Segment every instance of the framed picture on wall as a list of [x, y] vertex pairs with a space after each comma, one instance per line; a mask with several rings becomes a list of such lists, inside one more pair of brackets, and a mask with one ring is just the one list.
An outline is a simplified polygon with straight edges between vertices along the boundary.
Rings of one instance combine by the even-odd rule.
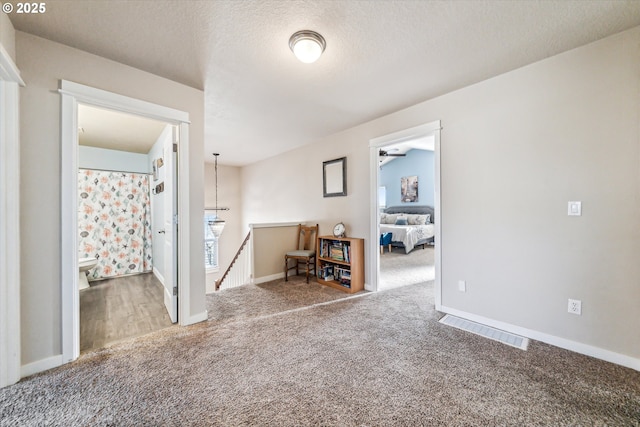
[[401, 178], [401, 202], [418, 202], [418, 176], [407, 176]]
[[160, 178], [160, 169], [164, 164], [163, 158], [161, 156], [160, 158], [154, 159], [152, 163], [153, 174], [153, 178], [155, 182], [156, 181]]
[[346, 168], [346, 157], [345, 157], [323, 162], [323, 196], [326, 197], [347, 196]]

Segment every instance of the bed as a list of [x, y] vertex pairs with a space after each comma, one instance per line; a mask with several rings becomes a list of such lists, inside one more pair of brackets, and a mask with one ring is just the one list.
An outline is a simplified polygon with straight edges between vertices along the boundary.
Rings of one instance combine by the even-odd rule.
[[398, 247], [403, 247], [407, 254], [417, 246], [428, 244], [434, 242], [434, 212], [433, 207], [427, 206], [412, 206], [405, 205], [401, 206], [394, 206], [386, 208], [380, 215], [380, 234], [392, 233], [392, 245]]

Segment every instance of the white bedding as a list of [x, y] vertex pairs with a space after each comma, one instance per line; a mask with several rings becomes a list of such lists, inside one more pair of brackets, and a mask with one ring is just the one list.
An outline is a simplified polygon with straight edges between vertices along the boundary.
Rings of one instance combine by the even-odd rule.
[[430, 223], [425, 225], [402, 225], [380, 224], [380, 234], [388, 233], [392, 233], [392, 242], [400, 242], [404, 244], [406, 253], [409, 253], [419, 241], [430, 238], [434, 236], [434, 224]]

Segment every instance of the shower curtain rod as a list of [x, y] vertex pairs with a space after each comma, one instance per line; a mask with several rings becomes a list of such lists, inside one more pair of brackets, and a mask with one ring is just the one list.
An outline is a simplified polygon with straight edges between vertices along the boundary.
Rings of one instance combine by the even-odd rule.
[[124, 173], [137, 174], [146, 175], [151, 175], [153, 174], [148, 172], [128, 171], [119, 170], [103, 169], [95, 168], [79, 167], [78, 170], [82, 170], [103, 171], [107, 172]]

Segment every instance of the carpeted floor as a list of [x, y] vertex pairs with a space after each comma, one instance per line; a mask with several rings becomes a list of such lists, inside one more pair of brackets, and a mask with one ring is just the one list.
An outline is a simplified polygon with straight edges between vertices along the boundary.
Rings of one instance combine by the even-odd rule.
[[424, 248], [418, 247], [406, 254], [403, 248], [393, 248], [390, 253], [385, 247], [384, 253], [380, 255], [380, 263], [379, 290], [383, 290], [387, 289], [430, 281], [435, 279], [434, 247], [428, 245]]
[[[207, 305], [209, 320], [218, 324], [245, 320], [249, 318], [257, 318], [274, 314], [350, 297], [349, 294], [330, 287], [321, 285], [312, 277], [309, 284], [306, 283], [305, 276], [290, 276], [287, 282], [281, 280], [254, 285], [245, 285], [212, 293], [207, 295]], [[367, 294], [363, 291], [354, 295]]]
[[[606, 426], [637, 426], [640, 419], [640, 373], [533, 341], [526, 352], [437, 323], [440, 314], [433, 309], [432, 282], [330, 301], [309, 287], [310, 309], [289, 303], [292, 309], [280, 313], [268, 309], [255, 316], [215, 319], [185, 328], [173, 327], [82, 356], [77, 362], [25, 379], [17, 384], [0, 390], [0, 426], [203, 426]], [[264, 305], [279, 304], [275, 295], [287, 287], [278, 282], [256, 289], [256, 293], [275, 291]]]

